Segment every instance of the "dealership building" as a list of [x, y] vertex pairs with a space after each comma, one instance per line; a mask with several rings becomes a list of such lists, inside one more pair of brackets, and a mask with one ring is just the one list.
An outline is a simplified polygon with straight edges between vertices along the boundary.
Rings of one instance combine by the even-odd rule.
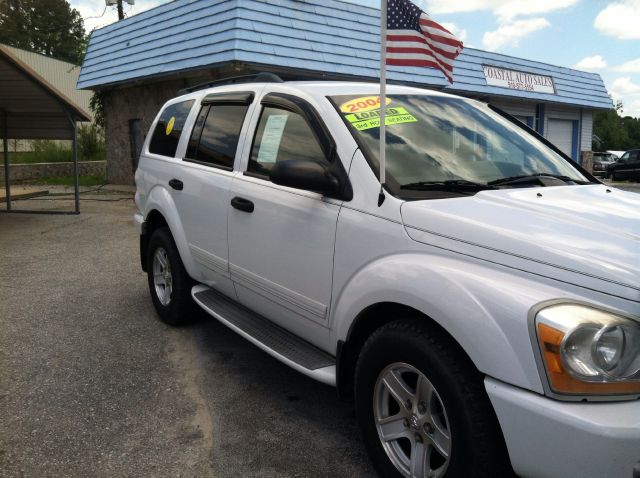
[[[176, 0], [92, 32], [77, 87], [100, 92], [104, 102], [106, 123], [108, 178], [113, 183], [132, 183], [139, 150], [145, 134], [162, 104], [183, 88], [208, 81], [265, 71], [275, 73], [287, 80], [353, 80], [376, 81], [379, 74], [379, 10], [338, 0]], [[427, 68], [407, 67], [389, 67], [388, 82], [440, 90], [492, 103], [512, 114], [543, 135], [577, 162], [591, 149], [593, 111], [614, 107], [601, 78], [596, 74], [466, 47], [454, 64], [454, 81], [451, 85], [439, 71]]]

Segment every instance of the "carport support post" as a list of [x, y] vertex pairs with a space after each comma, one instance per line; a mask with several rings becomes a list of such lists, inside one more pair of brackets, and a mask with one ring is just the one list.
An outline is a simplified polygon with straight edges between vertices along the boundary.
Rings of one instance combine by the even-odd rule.
[[4, 168], [5, 176], [6, 202], [6, 210], [11, 212], [11, 202], [10, 185], [9, 166], [8, 143], [8, 116], [6, 111], [2, 111], [3, 121], [3, 136], [2, 134], [3, 142]]
[[79, 196], [79, 179], [78, 156], [77, 133], [77, 123], [73, 120], [73, 165], [74, 178], [75, 200], [75, 211], [78, 215], [80, 213]]
[[80, 213], [79, 200], [79, 178], [78, 161], [77, 138], [77, 123], [75, 119], [71, 113], [68, 116], [72, 129], [72, 144], [73, 166], [74, 187], [75, 195], [75, 213], [78, 214]]

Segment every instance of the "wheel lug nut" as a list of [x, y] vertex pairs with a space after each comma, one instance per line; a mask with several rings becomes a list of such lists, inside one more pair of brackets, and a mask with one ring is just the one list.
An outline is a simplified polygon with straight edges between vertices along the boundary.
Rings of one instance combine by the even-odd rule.
[[402, 422], [404, 427], [407, 428], [409, 425], [409, 420], [406, 418], [402, 420], [404, 421]]
[[422, 435], [416, 434], [415, 436], [416, 440], [418, 443], [422, 443], [423, 441], [422, 437], [420, 436]]
[[423, 428], [427, 434], [431, 435], [434, 433], [434, 429], [432, 425], [429, 423], [425, 423]]

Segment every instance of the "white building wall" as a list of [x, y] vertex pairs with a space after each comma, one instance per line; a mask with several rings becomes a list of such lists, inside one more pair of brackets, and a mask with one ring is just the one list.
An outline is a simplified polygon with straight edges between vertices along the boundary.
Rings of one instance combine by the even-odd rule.
[[529, 103], [521, 101], [504, 99], [491, 99], [490, 103], [510, 114], [516, 116], [526, 116], [535, 118], [536, 103]]

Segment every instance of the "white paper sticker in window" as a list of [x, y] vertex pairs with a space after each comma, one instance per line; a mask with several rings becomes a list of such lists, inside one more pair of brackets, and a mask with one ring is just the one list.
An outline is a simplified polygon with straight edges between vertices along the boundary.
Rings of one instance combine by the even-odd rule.
[[283, 132], [288, 118], [288, 114], [284, 114], [280, 115], [271, 115], [267, 120], [262, 137], [257, 159], [258, 163], [275, 163], [277, 158], [279, 148]]

